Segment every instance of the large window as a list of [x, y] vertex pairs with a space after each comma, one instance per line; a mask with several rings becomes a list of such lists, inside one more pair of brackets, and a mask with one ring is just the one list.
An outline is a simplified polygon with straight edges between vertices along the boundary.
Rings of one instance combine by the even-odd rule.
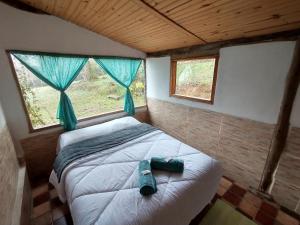
[[171, 75], [170, 92], [171, 96], [199, 101], [211, 104], [213, 104], [217, 74], [218, 56], [211, 56], [202, 58], [190, 59], [172, 60]]
[[[75, 113], [78, 119], [83, 119], [97, 116], [103, 114], [123, 110], [124, 102], [125, 88], [121, 86], [105, 73], [101, 67], [91, 58], [90, 58], [76, 79], [66, 91], [72, 102]], [[19, 85], [30, 124], [33, 131], [42, 128], [57, 125], [56, 113], [60, 95], [59, 91], [56, 90], [51, 87], [38, 78], [32, 73], [12, 55], [11, 56], [16, 75], [17, 81]], [[145, 78], [144, 63], [141, 63], [135, 80], [130, 87], [134, 101], [135, 107], [144, 106], [145, 104]]]

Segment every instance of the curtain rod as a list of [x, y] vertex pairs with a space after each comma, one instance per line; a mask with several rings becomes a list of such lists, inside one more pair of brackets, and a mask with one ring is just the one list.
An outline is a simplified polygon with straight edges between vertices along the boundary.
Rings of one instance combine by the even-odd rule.
[[120, 58], [129, 59], [146, 60], [143, 58], [131, 57], [121, 56], [103, 55], [90, 55], [84, 54], [66, 53], [46, 52], [40, 51], [34, 51], [20, 50], [8, 49], [10, 50], [6, 50], [6, 52], [11, 53], [28, 54], [34, 54], [39, 55], [37, 54], [52, 56], [56, 55], [54, 56], [60, 55], [58, 56], [73, 57], [78, 57], [95, 58], [99, 57], [108, 58]]

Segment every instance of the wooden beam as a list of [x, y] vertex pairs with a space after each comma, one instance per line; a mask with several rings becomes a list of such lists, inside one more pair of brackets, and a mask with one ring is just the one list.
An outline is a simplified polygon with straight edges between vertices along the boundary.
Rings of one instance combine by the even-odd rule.
[[183, 58], [196, 56], [211, 55], [217, 54], [221, 48], [240, 45], [260, 43], [266, 42], [279, 41], [297, 40], [300, 36], [300, 28], [295, 30], [281, 32], [265, 35], [253, 37], [233, 39], [229, 40], [216, 42], [212, 43], [198, 45], [187, 47], [180, 48], [161, 51], [155, 52], [147, 53], [147, 57], [155, 57], [170, 56], [173, 58]]
[[294, 101], [300, 81], [300, 39], [298, 39], [295, 47], [293, 59], [289, 71], [286, 81], [283, 99], [282, 100], [281, 107], [276, 125], [273, 136], [267, 160], [263, 174], [259, 189], [264, 193], [268, 193], [274, 178], [275, 171], [278, 165], [281, 156], [284, 150], [285, 145], [288, 134], [289, 128], [290, 117], [293, 106]]
[[204, 43], [207, 43], [204, 39], [190, 31], [184, 27], [168, 17], [159, 11], [143, 0], [130, 0], [133, 2], [137, 5], [142, 8], [149, 13], [158, 18], [164, 21], [179, 31], [184, 33], [189, 36], [193, 36], [198, 39]]

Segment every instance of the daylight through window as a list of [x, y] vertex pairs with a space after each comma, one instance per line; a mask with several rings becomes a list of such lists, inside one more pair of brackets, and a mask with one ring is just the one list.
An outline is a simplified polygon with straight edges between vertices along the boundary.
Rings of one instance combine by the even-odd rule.
[[215, 86], [216, 82], [217, 71], [218, 57], [216, 56], [209, 56], [211, 57], [199, 58], [195, 59], [173, 60], [172, 63], [171, 79], [170, 94], [175, 97], [186, 98], [193, 100], [196, 100], [212, 104], [214, 99]]
[[[78, 120], [86, 118], [92, 117], [111, 112], [123, 110], [124, 104], [124, 97], [126, 89], [117, 83], [108, 75], [102, 69], [91, 57], [78, 76], [67, 90], [66, 92], [70, 98], [76, 115]], [[31, 72], [12, 55], [11, 55], [17, 78], [29, 118], [33, 129], [37, 129], [58, 124], [58, 120], [56, 118], [57, 107], [59, 102], [60, 92], [51, 87], [38, 78]], [[142, 62], [135, 80], [130, 87], [131, 92], [134, 100], [135, 107], [141, 106], [145, 105], [145, 76], [144, 65]]]

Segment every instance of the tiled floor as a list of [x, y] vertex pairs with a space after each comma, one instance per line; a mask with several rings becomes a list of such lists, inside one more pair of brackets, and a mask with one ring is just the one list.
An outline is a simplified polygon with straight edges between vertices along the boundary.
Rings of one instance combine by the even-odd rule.
[[[219, 198], [229, 203], [239, 211], [249, 218], [253, 220], [258, 224], [263, 225], [298, 225], [300, 224], [298, 220], [284, 212], [277, 204], [263, 200], [227, 178], [223, 177], [213, 202]], [[33, 196], [33, 204], [34, 206], [32, 216], [32, 225], [72, 225], [72, 219], [67, 205], [60, 202], [57, 196], [55, 189], [45, 181], [34, 187], [32, 192]], [[205, 214], [209, 209], [209, 205], [192, 221], [190, 225], [198, 225]]]
[[57, 195], [57, 193], [53, 186], [45, 182], [43, 182], [32, 189], [33, 200], [32, 225], [69, 225], [73, 224], [71, 216], [67, 205], [61, 203]]

